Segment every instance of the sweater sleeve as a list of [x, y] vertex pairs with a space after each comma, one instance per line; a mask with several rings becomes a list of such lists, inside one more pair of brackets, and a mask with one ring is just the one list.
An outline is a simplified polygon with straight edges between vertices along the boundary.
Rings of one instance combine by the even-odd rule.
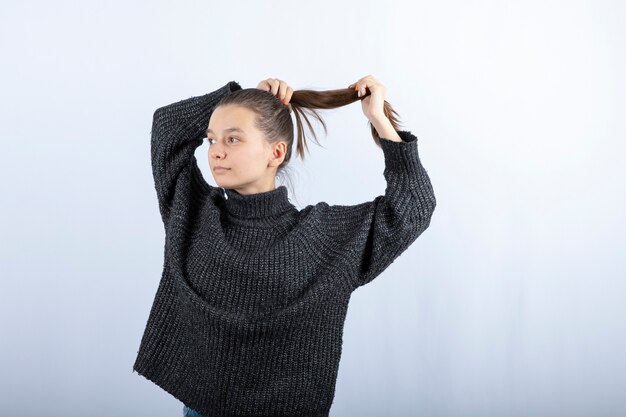
[[329, 205], [326, 220], [330, 226], [331, 234], [330, 238], [339, 244], [338, 249], [347, 258], [349, 271], [350, 287], [355, 289], [370, 282], [380, 274], [414, 242], [428, 226], [436, 205], [436, 200], [430, 179], [419, 158], [416, 137], [409, 131], [396, 131], [403, 142], [397, 142], [384, 138], [380, 140], [385, 162], [384, 176], [387, 184], [384, 195], [379, 195], [371, 201], [355, 205]]
[[194, 193], [205, 191], [212, 187], [204, 180], [194, 155], [196, 148], [202, 144], [211, 114], [217, 103], [224, 97], [233, 92], [242, 88], [237, 82], [231, 81], [218, 89], [204, 95], [188, 98], [156, 109], [153, 115], [151, 135], [151, 161], [155, 187], [161, 215], [163, 222], [167, 226], [170, 212], [177, 198], [187, 199], [192, 198]]

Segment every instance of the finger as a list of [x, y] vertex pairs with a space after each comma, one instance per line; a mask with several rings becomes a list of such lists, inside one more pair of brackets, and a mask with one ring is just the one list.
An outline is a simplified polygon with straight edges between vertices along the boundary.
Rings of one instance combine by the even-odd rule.
[[271, 94], [275, 95], [274, 91], [276, 82], [275, 79], [269, 78], [265, 80], [266, 87], [266, 91], [270, 92]]
[[279, 91], [277, 97], [278, 97], [280, 101], [284, 102], [286, 95], [286, 94], [288, 87], [287, 83], [282, 80], [278, 80], [280, 81], [279, 87]]
[[367, 91], [368, 83], [367, 81], [363, 81], [359, 83], [359, 97], [363, 97]]
[[367, 82], [366, 77], [362, 77], [362, 78], [358, 80], [355, 84], [355, 90], [357, 91], [357, 95], [360, 97], [362, 97], [366, 83]]
[[350, 88], [354, 89], [357, 93], [358, 96], [359, 94], [359, 82], [356, 82], [352, 84], [351, 83]]
[[277, 96], [279, 88], [280, 82], [276, 79], [269, 79], [268, 82], [270, 86], [270, 91], [273, 95]]
[[290, 87], [288, 87], [286, 93], [284, 101], [286, 104], [289, 103], [293, 94], [293, 89]]

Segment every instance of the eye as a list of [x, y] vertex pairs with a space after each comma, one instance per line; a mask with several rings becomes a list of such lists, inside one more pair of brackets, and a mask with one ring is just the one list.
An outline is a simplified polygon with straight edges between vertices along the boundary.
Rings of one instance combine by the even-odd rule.
[[[210, 144], [212, 144], [214, 139], [212, 138], [207, 138], [207, 142]], [[227, 138], [230, 140], [231, 139], [236, 139], [238, 141], [240, 140], [236, 137], [232, 136]]]

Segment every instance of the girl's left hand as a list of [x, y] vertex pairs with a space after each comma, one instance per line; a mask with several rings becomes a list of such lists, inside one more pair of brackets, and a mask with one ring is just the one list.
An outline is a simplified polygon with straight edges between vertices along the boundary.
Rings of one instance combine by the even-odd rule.
[[256, 88], [259, 89], [270, 92], [280, 100], [283, 104], [288, 105], [293, 94], [293, 89], [285, 81], [275, 78], [269, 78], [259, 82]]
[[351, 84], [348, 88], [354, 88], [360, 93], [362, 109], [366, 117], [373, 123], [387, 117], [384, 115], [384, 102], [386, 90], [385, 86], [374, 77], [371, 74], [360, 79], [355, 83]]

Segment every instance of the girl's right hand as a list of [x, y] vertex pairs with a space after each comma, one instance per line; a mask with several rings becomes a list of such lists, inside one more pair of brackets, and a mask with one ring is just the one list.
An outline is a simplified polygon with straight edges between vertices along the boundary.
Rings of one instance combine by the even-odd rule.
[[279, 79], [273, 78], [268, 78], [268, 79], [260, 81], [256, 88], [269, 92], [276, 96], [283, 104], [288, 105], [291, 98], [293, 94], [293, 89], [285, 82]]
[[373, 124], [377, 121], [386, 119], [384, 108], [386, 88], [381, 82], [371, 75], [367, 75], [348, 87], [357, 90], [361, 101], [363, 113]]

